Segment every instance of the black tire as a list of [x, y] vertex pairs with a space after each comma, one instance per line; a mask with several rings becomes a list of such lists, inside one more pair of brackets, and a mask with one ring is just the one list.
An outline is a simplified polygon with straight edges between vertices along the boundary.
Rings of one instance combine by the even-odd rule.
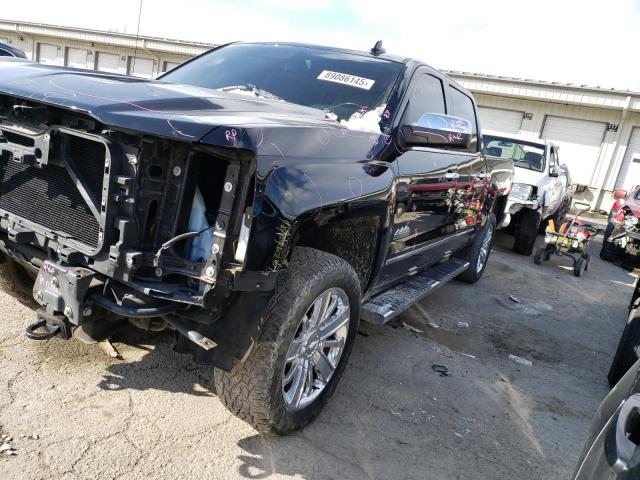
[[516, 229], [513, 251], [520, 254], [528, 256], [533, 252], [534, 247], [541, 221], [541, 212], [529, 209], [525, 209], [521, 211], [520, 216], [519, 223]]
[[626, 255], [626, 251], [622, 248], [615, 245], [614, 243], [610, 242], [606, 239], [604, 239], [602, 248], [600, 252], [600, 258], [613, 263], [622, 261]]
[[579, 278], [582, 274], [584, 265], [585, 265], [585, 260], [581, 257], [579, 258], [578, 258], [574, 265], [573, 271], [573, 275]]
[[615, 354], [607, 377], [611, 387], [615, 386], [628, 370], [639, 358], [638, 351], [640, 344], [640, 308], [635, 308], [630, 311], [628, 320], [623, 331]]
[[[334, 392], [350, 355], [358, 329], [360, 313], [361, 290], [357, 275], [348, 263], [339, 257], [310, 248], [295, 248], [287, 273], [279, 281], [273, 298], [267, 310], [263, 329], [252, 351], [244, 362], [238, 365], [230, 372], [215, 369], [214, 380], [217, 394], [227, 409], [262, 433], [270, 432], [285, 434], [301, 428], [314, 419]], [[320, 394], [307, 406], [299, 410], [288, 409], [283, 396], [282, 377], [288, 348], [297, 332], [301, 319], [318, 296], [331, 287], [341, 288], [347, 295], [350, 305], [350, 321], [344, 349], [333, 374]]]
[[[479, 231], [471, 245], [465, 249], [459, 257], [469, 261], [469, 268], [456, 278], [467, 283], [475, 283], [481, 278], [489, 259], [496, 229], [496, 216], [490, 213], [484, 226]], [[487, 239], [487, 235], [490, 235], [488, 247], [484, 260], [480, 268], [478, 268], [479, 262], [484, 241]]]
[[592, 257], [590, 253], [586, 253], [584, 256], [585, 263], [584, 266], [584, 270], [585, 272], [589, 270], [590, 265]]
[[534, 262], [536, 265], [540, 265], [544, 259], [545, 261], [546, 259], [546, 249], [543, 247], [539, 247], [536, 252], [534, 256]]

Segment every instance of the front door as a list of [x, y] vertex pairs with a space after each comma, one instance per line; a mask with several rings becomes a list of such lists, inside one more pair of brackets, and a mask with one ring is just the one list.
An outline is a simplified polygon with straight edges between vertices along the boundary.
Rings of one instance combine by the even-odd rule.
[[[460, 152], [424, 147], [408, 147], [400, 156], [398, 160], [399, 175], [397, 181], [394, 217], [392, 227], [392, 236], [379, 284], [384, 284], [417, 271], [426, 265], [440, 260], [449, 248], [449, 236], [456, 236], [454, 208], [456, 201], [456, 191], [459, 174], [459, 165], [464, 156]], [[447, 114], [443, 80], [434, 71], [426, 67], [421, 67], [414, 73], [405, 103], [401, 124], [415, 123], [425, 113]]]

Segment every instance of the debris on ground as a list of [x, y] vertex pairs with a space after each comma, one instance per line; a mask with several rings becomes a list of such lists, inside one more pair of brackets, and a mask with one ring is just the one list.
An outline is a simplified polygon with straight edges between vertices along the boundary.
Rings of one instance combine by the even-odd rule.
[[432, 370], [436, 373], [437, 373], [442, 377], [450, 376], [451, 374], [446, 366], [434, 364], [433, 366], [432, 364]]
[[0, 445], [0, 453], [3, 453], [8, 456], [13, 456], [17, 455], [17, 453], [15, 449], [11, 444], [13, 438], [8, 435], [4, 435], [0, 438], [2, 439], [2, 443]]
[[367, 337], [369, 336], [369, 332], [361, 328], [361, 329], [358, 330], [358, 334], [362, 336]]
[[510, 295], [509, 298], [512, 302], [516, 303], [520, 303], [520, 300], [516, 297], [514, 295]]
[[405, 330], [410, 331], [416, 333], [424, 333], [423, 331], [412, 326], [403, 321], [404, 322], [401, 322], [402, 325]]
[[30, 436], [30, 439], [35, 440], [39, 440], [39, 436], [38, 434], [34, 434]]
[[116, 358], [121, 358], [119, 353], [110, 341], [108, 339], [103, 341], [99, 342], [99, 344], [103, 351], [110, 357], [115, 359]]
[[476, 359], [478, 358], [474, 355], [466, 353], [461, 353], [461, 355], [462, 355], [469, 358]]
[[530, 360], [511, 354], [509, 354], [508, 358], [518, 364], [531, 367], [533, 364]]
[[428, 326], [432, 328], [436, 329], [441, 327], [441, 325], [435, 322], [431, 321], [427, 323]]
[[468, 329], [469, 327], [469, 323], [467, 322], [462, 321], [458, 321], [457, 323], [457, 327], [461, 329]]

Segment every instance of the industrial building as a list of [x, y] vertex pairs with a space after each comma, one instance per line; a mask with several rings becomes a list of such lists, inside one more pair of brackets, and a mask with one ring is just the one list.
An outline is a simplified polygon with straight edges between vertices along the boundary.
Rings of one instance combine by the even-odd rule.
[[[577, 187], [576, 198], [590, 201], [593, 209], [608, 209], [612, 202], [611, 193], [613, 189], [629, 189], [640, 181], [640, 92], [543, 81], [450, 71], [450, 75], [475, 94], [480, 108], [480, 120], [484, 128], [539, 138], [551, 139], [560, 146], [560, 160], [569, 166], [573, 182]], [[143, 78], [152, 78], [211, 48], [210, 44], [73, 28], [0, 20], [0, 40], [24, 51], [30, 59], [47, 64], [93, 69], [106, 72], [132, 75]]]

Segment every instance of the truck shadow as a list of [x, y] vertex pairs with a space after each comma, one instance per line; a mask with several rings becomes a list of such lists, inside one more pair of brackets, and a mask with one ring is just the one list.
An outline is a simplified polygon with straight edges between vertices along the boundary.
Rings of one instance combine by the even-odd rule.
[[[193, 363], [190, 356], [177, 353], [173, 349], [175, 342], [174, 335], [170, 332], [155, 333], [138, 331], [132, 327], [126, 326], [118, 330], [112, 340], [116, 347], [127, 351], [127, 358], [132, 348], [139, 351], [134, 353], [139, 359], [135, 361], [119, 361], [108, 366], [104, 375], [104, 379], [98, 384], [99, 388], [113, 391], [130, 389], [139, 390], [158, 390], [176, 393], [184, 393], [197, 396], [214, 396], [213, 367], [201, 367]], [[140, 349], [144, 352], [140, 357]]]

